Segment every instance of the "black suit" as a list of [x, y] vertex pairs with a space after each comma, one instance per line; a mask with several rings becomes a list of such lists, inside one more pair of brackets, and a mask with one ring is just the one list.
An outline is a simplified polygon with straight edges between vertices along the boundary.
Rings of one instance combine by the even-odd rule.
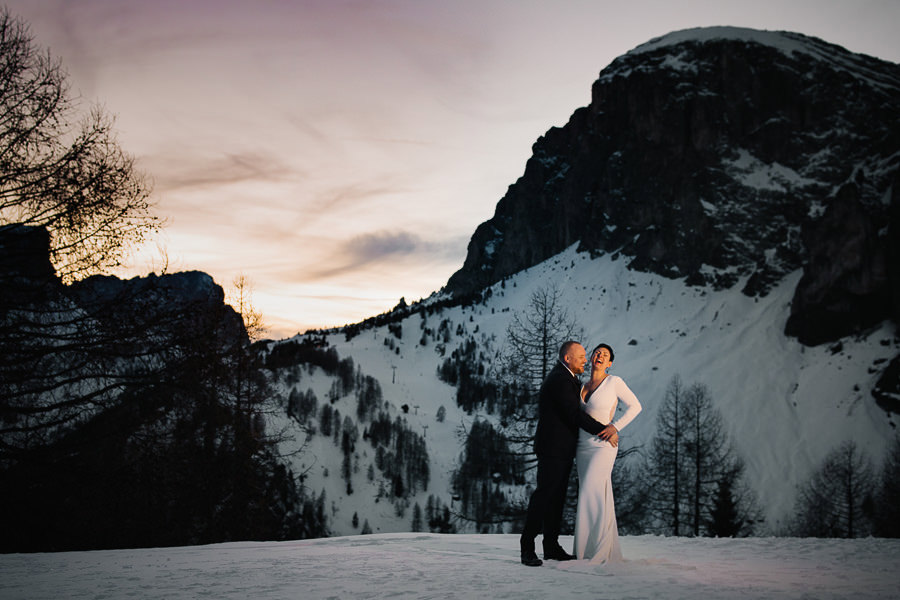
[[534, 449], [538, 459], [538, 467], [536, 487], [530, 499], [525, 525], [519, 542], [523, 551], [533, 551], [535, 538], [543, 529], [543, 543], [545, 552], [558, 546], [558, 538], [572, 464], [575, 454], [579, 427], [594, 435], [598, 434], [605, 426], [582, 411], [580, 393], [581, 384], [562, 363], [558, 362], [544, 381], [540, 390], [538, 423], [534, 443]]

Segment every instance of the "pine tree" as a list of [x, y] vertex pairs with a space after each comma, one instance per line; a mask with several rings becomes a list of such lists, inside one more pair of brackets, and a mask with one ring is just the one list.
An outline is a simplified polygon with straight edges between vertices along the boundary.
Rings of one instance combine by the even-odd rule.
[[[528, 471], [536, 465], [533, 456], [533, 439], [537, 418], [537, 396], [541, 385], [556, 362], [558, 351], [563, 342], [577, 338], [577, 323], [562, 304], [562, 293], [557, 287], [547, 286], [537, 290], [532, 294], [527, 308], [514, 314], [506, 333], [506, 345], [497, 362], [496, 372], [485, 383], [484, 358], [459, 363], [458, 397], [460, 405], [472, 410], [482, 403], [493, 411], [498, 407], [503, 417], [502, 428], [498, 433], [503, 440], [503, 453], [491, 459], [502, 460], [507, 463], [500, 472], [510, 468], [516, 471], [512, 478], [520, 484]], [[501, 506], [491, 509], [488, 501], [489, 514], [482, 509], [481, 519], [514, 522], [522, 518], [526, 509], [524, 504], [512, 504], [504, 499]], [[466, 355], [474, 357], [477, 346], [474, 340], [464, 350]], [[475, 494], [480, 492], [477, 484], [472, 490]], [[470, 519], [473, 512], [467, 511]]]
[[423, 521], [422, 509], [418, 502], [414, 504], [411, 528], [411, 532], [418, 532], [422, 531]]
[[425, 512], [425, 518], [429, 524], [433, 521], [435, 514], [435, 498], [433, 494], [430, 494], [427, 500]]
[[875, 489], [874, 471], [869, 459], [861, 453], [853, 440], [846, 440], [826, 456], [821, 466], [800, 489], [796, 502], [795, 519], [791, 527], [793, 535], [815, 537], [860, 537], [870, 534], [872, 527], [873, 497]]
[[342, 426], [341, 414], [338, 409], [334, 409], [333, 413], [332, 424], [333, 442], [337, 447], [340, 443], [340, 438], [342, 430]]
[[327, 518], [325, 513], [325, 509], [326, 493], [324, 487], [320, 493], [316, 501], [315, 512], [316, 522], [323, 524], [323, 528], [327, 522]]
[[[661, 533], [677, 535], [735, 535], [730, 530], [740, 522], [739, 531], [745, 535], [752, 531], [752, 526], [758, 519], [754, 496], [743, 484], [744, 467], [729, 443], [720, 413], [713, 405], [708, 389], [699, 383], [686, 388], [677, 375], [670, 381], [664, 402], [658, 415], [657, 432], [645, 469], [649, 483], [647, 509], [651, 522], [651, 528]], [[732, 517], [725, 513], [732, 509], [736, 512]], [[724, 527], [724, 533], [717, 527]]]
[[[433, 519], [429, 521], [429, 528], [431, 532], [444, 533], [456, 533], [456, 528], [452, 521], [451, 513], [449, 508], [445, 503], [441, 509], [435, 508], [435, 515]], [[436, 500], [436, 504], [440, 504], [440, 502]]]
[[682, 449], [683, 443], [682, 419], [685, 390], [680, 377], [676, 375], [671, 379], [657, 417], [657, 433], [653, 441], [646, 469], [648, 483], [648, 509], [654, 520], [651, 528], [665, 534], [680, 535], [685, 532], [686, 522], [683, 515], [686, 497], [685, 478]]
[[718, 482], [716, 493], [707, 526], [707, 530], [710, 536], [717, 537], [736, 537], [744, 530], [745, 519], [741, 517], [733, 493], [734, 477], [723, 477]]
[[685, 430], [684, 445], [688, 467], [687, 472], [689, 481], [688, 496], [691, 508], [689, 519], [690, 533], [695, 536], [699, 536], [711, 509], [721, 480], [733, 478], [732, 471], [738, 470], [731, 448], [727, 441], [724, 425], [719, 411], [713, 407], [711, 397], [707, 388], [699, 383], [689, 388], [685, 397], [684, 410], [684, 422]]
[[556, 361], [559, 348], [564, 341], [578, 338], [579, 330], [574, 319], [561, 304], [562, 294], [557, 287], [546, 287], [536, 290], [531, 296], [528, 308], [524, 312], [516, 311], [506, 333], [506, 349], [498, 363], [499, 371], [506, 380], [528, 390], [532, 398], [531, 409], [518, 416], [526, 431], [522, 432], [530, 443], [536, 418], [537, 393]]
[[475, 522], [479, 527], [485, 523], [508, 520], [515, 517], [518, 508], [510, 506], [502, 494], [497, 495], [495, 489], [500, 483], [515, 485], [523, 484], [524, 460], [522, 456], [511, 450], [505, 436], [494, 428], [490, 422], [483, 420], [476, 420], [469, 430], [459, 464], [453, 475], [453, 486], [461, 501], [459, 517]]
[[900, 537], [900, 436], [897, 436], [882, 468], [880, 481], [876, 498], [875, 515], [875, 535], [895, 538]]
[[319, 420], [319, 429], [324, 436], [330, 437], [332, 433], [332, 419], [334, 410], [330, 404], [323, 404], [320, 411]]

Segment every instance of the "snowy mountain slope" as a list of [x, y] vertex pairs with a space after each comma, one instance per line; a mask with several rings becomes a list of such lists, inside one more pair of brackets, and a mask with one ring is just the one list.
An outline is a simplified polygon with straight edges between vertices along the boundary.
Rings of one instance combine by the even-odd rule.
[[[729, 437], [746, 462], [748, 480], [757, 494], [769, 528], [776, 532], [790, 515], [797, 484], [801, 484], [839, 442], [850, 437], [878, 465], [896, 429], [892, 417], [876, 406], [869, 392], [877, 376], [876, 366], [897, 354], [900, 342], [888, 323], [830, 346], [805, 347], [782, 333], [799, 272], [784, 279], [766, 297], [752, 298], [740, 293], [741, 286], [715, 291], [657, 275], [629, 270], [624, 258], [607, 255], [594, 258], [571, 247], [555, 257], [495, 285], [485, 303], [440, 310], [424, 320], [424, 327], [436, 328], [441, 320], [449, 320], [451, 333], [459, 326], [474, 335], [490, 364], [503, 349], [507, 325], [515, 312], [524, 310], [533, 291], [551, 283], [560, 289], [568, 311], [584, 330], [583, 340], [588, 349], [602, 341], [612, 344], [617, 354], [612, 371], [625, 379], [643, 403], [644, 411], [623, 434], [622, 447], [648, 445], [656, 430], [656, 414], [672, 376], [678, 374], [685, 384], [705, 383], [725, 421]], [[466, 336], [452, 336], [443, 346], [430, 338], [421, 346], [423, 319], [418, 313], [403, 319], [397, 355], [383, 341], [393, 337], [385, 327], [372, 328], [349, 340], [339, 331], [326, 336], [342, 357], [350, 356], [364, 373], [378, 378], [393, 412], [424, 432], [431, 462], [431, 484], [415, 498], [423, 508], [430, 493], [451, 504], [450, 476], [465, 440], [458, 433], [476, 418], [497, 419], [487, 414], [467, 415], [456, 406], [454, 388], [440, 381], [435, 372], [442, 361]], [[318, 436], [295, 462], [295, 474], [316, 461], [305, 483], [313, 493], [324, 487], [334, 507], [333, 534], [354, 534], [349, 524], [353, 511], [370, 521], [373, 531], [409, 531], [410, 513], [398, 518], [385, 500], [374, 504], [378, 483], [364, 480], [371, 449], [358, 444], [360, 469], [354, 479], [355, 493], [347, 497], [338, 475], [340, 452], [332, 443]], [[335, 402], [342, 414], [354, 414], [355, 400], [348, 397]], [[329, 378], [313, 374], [309, 379], [324, 397]], [[448, 411], [445, 423], [438, 423], [434, 416], [441, 405]], [[409, 414], [402, 414], [401, 405], [410, 405]], [[325, 467], [334, 475], [320, 476]], [[305, 390], [307, 379], [297, 385]]]

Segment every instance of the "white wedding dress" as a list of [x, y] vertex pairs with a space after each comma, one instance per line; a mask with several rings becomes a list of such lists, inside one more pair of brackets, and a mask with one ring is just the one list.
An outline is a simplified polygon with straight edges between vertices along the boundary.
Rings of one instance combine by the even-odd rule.
[[[577, 559], [586, 559], [593, 563], [617, 562], [623, 560], [619, 542], [611, 479], [611, 475], [618, 448], [585, 431], [580, 429], [576, 458], [579, 487], [574, 540], [574, 552]], [[620, 377], [609, 374], [585, 401], [583, 408], [591, 417], [602, 423], [611, 423], [620, 399], [628, 408], [613, 425], [620, 431], [632, 421], [642, 408], [637, 398]]]

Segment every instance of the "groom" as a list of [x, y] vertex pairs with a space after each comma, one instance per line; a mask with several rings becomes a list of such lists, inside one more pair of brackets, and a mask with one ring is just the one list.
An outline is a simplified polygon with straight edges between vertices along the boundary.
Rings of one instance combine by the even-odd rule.
[[[535, 553], [535, 537], [543, 530], [543, 543], [544, 559], [569, 560], [576, 558], [559, 545], [558, 539], [571, 469], [575, 454], [579, 427], [596, 436], [606, 427], [589, 416], [582, 410], [580, 393], [581, 385], [577, 375], [583, 374], [586, 361], [585, 347], [574, 341], [567, 341], [561, 346], [557, 363], [543, 382], [539, 395], [539, 412], [534, 447], [538, 462], [536, 487], [531, 496], [524, 527], [520, 539], [521, 563], [527, 566], [540, 566], [543, 562]], [[600, 437], [606, 439], [614, 433], [612, 427]]]

